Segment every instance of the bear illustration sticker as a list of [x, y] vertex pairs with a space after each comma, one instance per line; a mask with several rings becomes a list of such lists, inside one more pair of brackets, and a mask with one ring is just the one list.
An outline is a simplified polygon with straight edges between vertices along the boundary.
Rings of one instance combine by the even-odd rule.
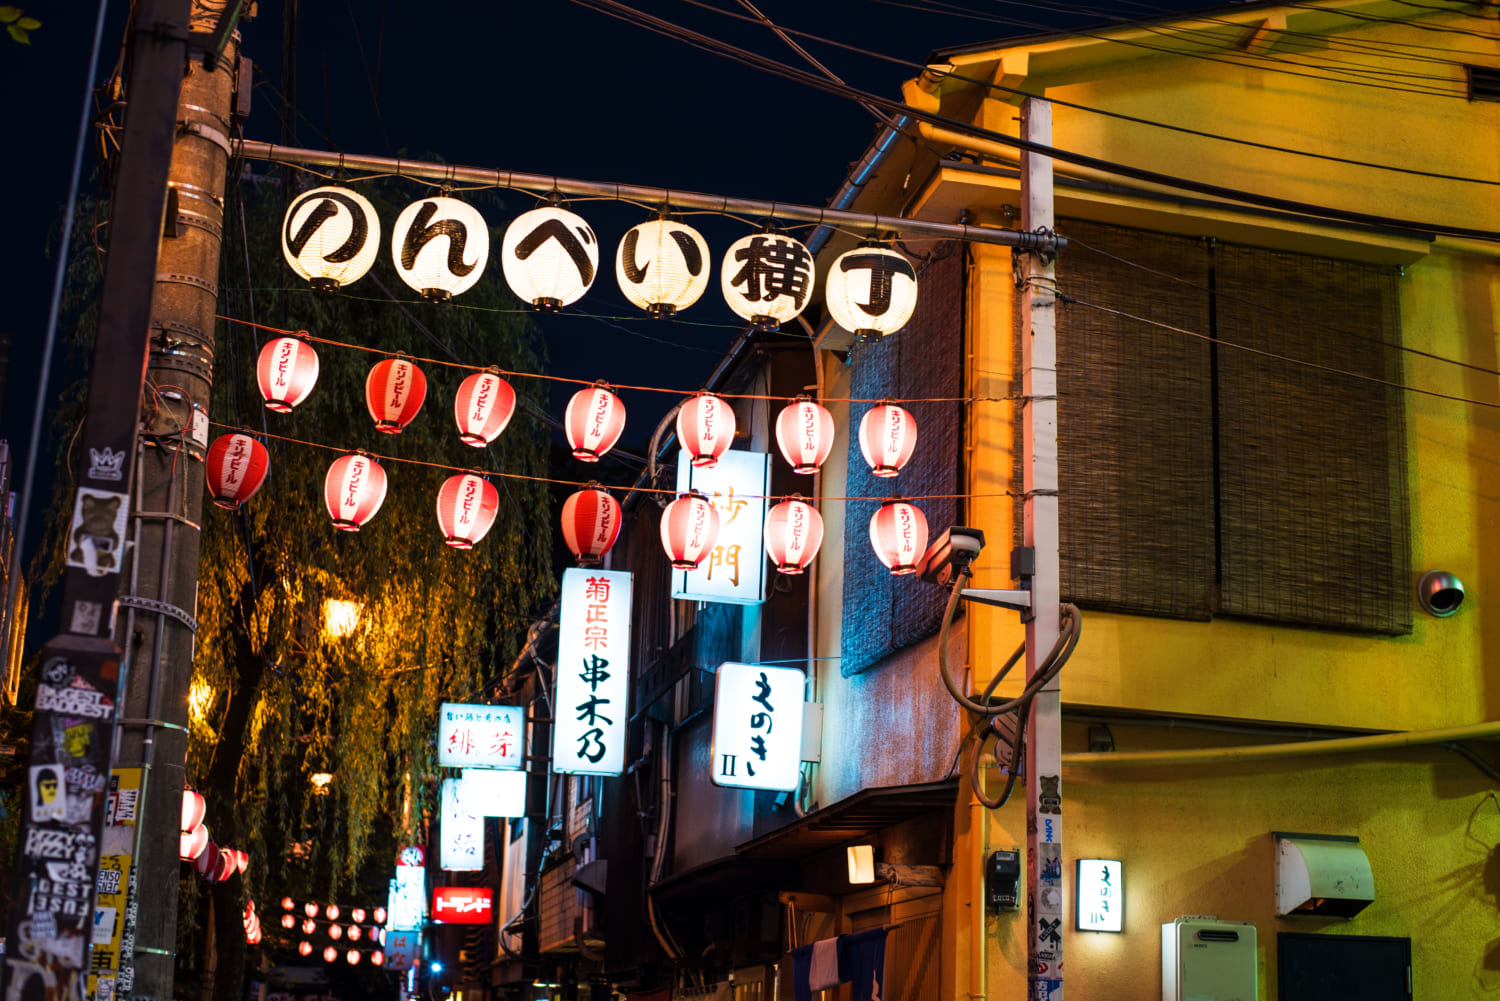
[[66, 565], [84, 570], [91, 576], [98, 577], [120, 572], [122, 562], [129, 503], [128, 494], [80, 487], [77, 492], [75, 508], [67, 541]]

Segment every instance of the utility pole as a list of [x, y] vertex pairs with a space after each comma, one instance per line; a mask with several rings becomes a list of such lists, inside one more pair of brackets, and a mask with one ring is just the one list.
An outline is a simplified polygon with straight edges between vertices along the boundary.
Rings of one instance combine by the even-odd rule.
[[[1023, 545], [1032, 549], [1035, 561], [1031, 601], [1032, 616], [1026, 624], [1026, 676], [1029, 685], [1060, 633], [1055, 294], [1055, 257], [1038, 250], [1025, 255], [1025, 282], [1022, 302], [1023, 500]], [[1028, 1000], [1063, 1001], [1063, 969], [1060, 684], [1056, 676], [1034, 696], [1026, 738], [1028, 943]], [[1051, 158], [1023, 151], [1020, 162], [1022, 231], [1054, 231], [1053, 170]], [[1044, 147], [1052, 145], [1051, 104], [1033, 96], [1021, 104], [1021, 138]]]

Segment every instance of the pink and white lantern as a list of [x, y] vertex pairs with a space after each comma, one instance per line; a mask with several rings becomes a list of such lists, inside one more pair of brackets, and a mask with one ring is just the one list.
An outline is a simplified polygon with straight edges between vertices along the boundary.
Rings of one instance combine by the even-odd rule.
[[871, 543], [877, 556], [893, 575], [913, 574], [926, 550], [928, 538], [928, 524], [920, 509], [903, 501], [891, 501], [882, 505], [872, 518], [870, 524]]
[[210, 834], [205, 825], [199, 823], [196, 827], [180, 835], [180, 858], [189, 861], [198, 859], [205, 853], [210, 841]]
[[693, 467], [712, 468], [732, 443], [736, 429], [736, 419], [733, 409], [727, 402], [711, 394], [703, 393], [692, 397], [679, 408], [676, 420], [677, 435], [682, 448], [688, 453]]
[[612, 448], [621, 435], [625, 422], [625, 409], [618, 397], [601, 384], [580, 391], [571, 398], [565, 413], [564, 429], [574, 457], [582, 461], [595, 462]]
[[387, 488], [387, 475], [373, 458], [363, 453], [352, 453], [338, 458], [331, 464], [325, 479], [325, 504], [336, 528], [346, 531], [357, 531], [374, 517], [383, 503]]
[[790, 575], [801, 574], [814, 559], [820, 547], [824, 530], [820, 512], [800, 497], [794, 497], [774, 505], [768, 512], [764, 530], [766, 552], [780, 573]]
[[499, 498], [496, 488], [480, 476], [472, 473], [466, 473], [449, 477], [440, 489], [437, 499], [437, 518], [446, 543], [458, 549], [470, 549], [484, 537], [492, 526], [498, 512]]
[[233, 433], [220, 436], [210, 446], [205, 459], [205, 480], [214, 503], [227, 510], [236, 510], [256, 493], [264, 483], [269, 471], [269, 455], [264, 445], [249, 435]]
[[565, 500], [561, 517], [561, 526], [565, 543], [578, 560], [580, 566], [598, 566], [617, 539], [622, 522], [622, 512], [619, 503], [607, 492], [592, 485], [571, 495]]
[[191, 832], [201, 825], [206, 812], [206, 800], [201, 794], [186, 785], [183, 790], [180, 823], [180, 831], [185, 832]]
[[911, 414], [902, 407], [888, 403], [881, 403], [868, 410], [860, 422], [859, 441], [863, 455], [876, 477], [895, 477], [911, 458], [917, 438], [917, 428]]
[[473, 373], [461, 383], [454, 400], [455, 419], [463, 442], [474, 447], [482, 447], [494, 441], [506, 427], [514, 414], [516, 397], [512, 386], [495, 371]]
[[720, 518], [712, 503], [700, 493], [683, 493], [663, 511], [660, 524], [660, 533], [665, 551], [675, 570], [695, 570], [704, 557], [712, 551], [720, 530]]
[[777, 417], [776, 432], [778, 448], [796, 473], [805, 474], [816, 473], [831, 451], [835, 436], [834, 424], [830, 412], [809, 397], [797, 397]]
[[267, 408], [278, 413], [288, 413], [306, 399], [316, 384], [319, 372], [318, 356], [310, 343], [296, 336], [284, 336], [268, 342], [259, 353], [257, 367], [257, 382]]
[[426, 385], [425, 374], [409, 359], [398, 357], [379, 362], [372, 367], [366, 381], [366, 401], [369, 412], [376, 422], [376, 429], [390, 434], [399, 434], [417, 415], [425, 401]]

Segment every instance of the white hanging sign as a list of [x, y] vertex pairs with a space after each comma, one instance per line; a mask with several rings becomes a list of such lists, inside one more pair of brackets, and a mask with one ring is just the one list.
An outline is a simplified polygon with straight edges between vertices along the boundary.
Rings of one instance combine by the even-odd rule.
[[1077, 931], [1121, 932], [1123, 917], [1123, 865], [1121, 861], [1105, 859], [1078, 859], [1075, 901]]
[[387, 937], [385, 945], [386, 968], [396, 972], [402, 972], [411, 968], [421, 956], [421, 948], [422, 936], [419, 930], [392, 930]]
[[442, 782], [440, 800], [440, 865], [442, 869], [452, 871], [474, 871], [483, 869], [484, 826], [482, 816], [470, 808], [459, 779], [446, 779]]
[[462, 775], [462, 799], [475, 814], [486, 817], [519, 817], [525, 814], [526, 786], [527, 775], [524, 771], [487, 768], [464, 768]]
[[679, 453], [676, 488], [679, 495], [695, 490], [708, 497], [720, 515], [720, 531], [714, 548], [693, 571], [674, 571], [671, 577], [673, 598], [753, 605], [765, 601], [767, 566], [764, 545], [764, 531], [770, 482], [770, 456], [766, 453], [732, 449], [721, 456], [713, 467], [693, 467], [685, 453]]
[[420, 929], [424, 923], [426, 908], [425, 880], [426, 874], [425, 868], [407, 865], [398, 865], [389, 884], [386, 927], [391, 930], [404, 929]]
[[554, 772], [578, 774], [617, 775], [623, 770], [628, 698], [632, 576], [625, 572], [571, 568], [563, 571], [552, 754]]
[[525, 714], [521, 707], [441, 703], [438, 724], [438, 764], [445, 767], [518, 769], [522, 766]]
[[727, 662], [717, 669], [712, 746], [712, 781], [719, 786], [772, 790], [795, 791], [799, 784], [806, 677], [800, 669]]

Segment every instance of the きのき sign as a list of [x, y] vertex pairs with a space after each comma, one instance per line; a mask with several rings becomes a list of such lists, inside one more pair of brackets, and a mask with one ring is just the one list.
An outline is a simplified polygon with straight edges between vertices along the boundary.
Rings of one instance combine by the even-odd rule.
[[764, 530], [770, 481], [770, 456], [766, 453], [731, 450], [722, 455], [713, 467], [694, 467], [685, 452], [679, 455], [677, 478], [678, 495], [695, 490], [708, 498], [719, 514], [720, 528], [714, 549], [701, 562], [696, 570], [672, 572], [673, 598], [743, 604], [764, 602], [767, 567], [764, 545]]
[[1123, 865], [1121, 861], [1104, 859], [1078, 859], [1075, 901], [1077, 931], [1121, 932], [1123, 917]]
[[436, 922], [458, 924], [485, 924], [489, 922], [493, 909], [493, 891], [487, 887], [437, 887], [433, 892], [432, 915]]
[[805, 674], [797, 669], [726, 662], [719, 667], [716, 681], [712, 749], [712, 781], [719, 786], [772, 790], [794, 791], [799, 787], [805, 686]]
[[623, 770], [628, 696], [632, 576], [625, 572], [571, 568], [563, 572], [552, 753], [553, 770], [559, 773], [617, 775]]
[[518, 769], [523, 765], [524, 709], [517, 707], [444, 703], [440, 705], [438, 728], [438, 764], [447, 767], [476, 767]]

